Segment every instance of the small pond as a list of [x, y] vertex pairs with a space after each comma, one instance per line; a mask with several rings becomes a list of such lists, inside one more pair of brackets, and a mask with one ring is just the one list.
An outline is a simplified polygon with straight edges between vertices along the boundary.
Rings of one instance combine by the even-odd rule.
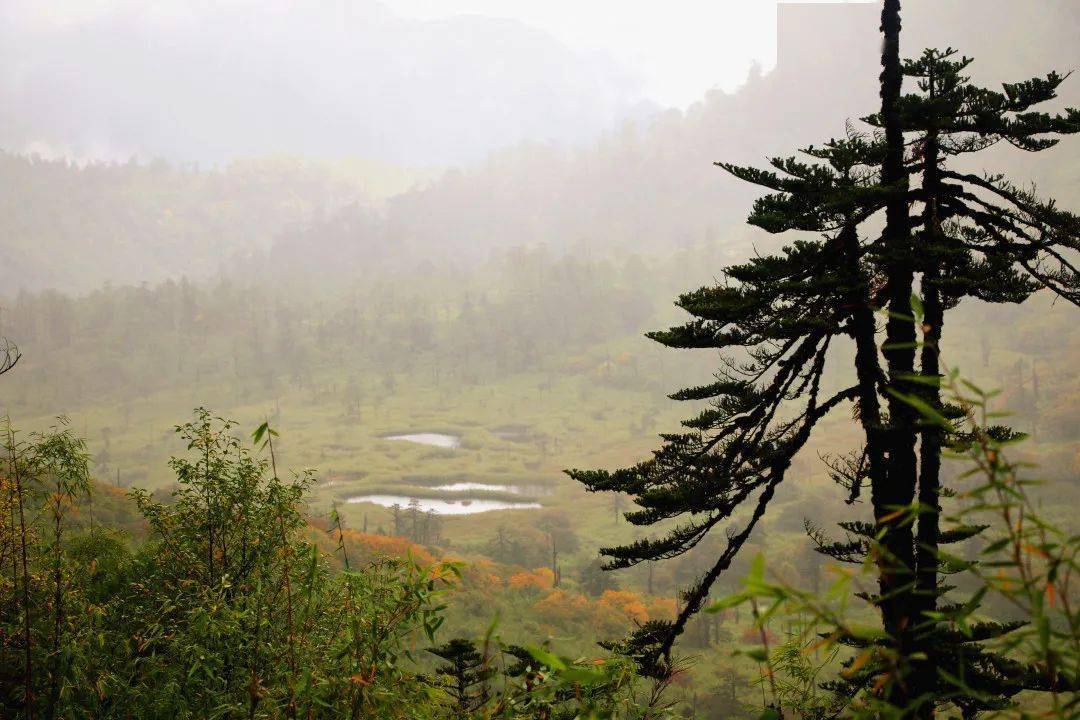
[[[465, 515], [497, 510], [520, 509], [537, 509], [542, 507], [539, 503], [531, 502], [511, 502], [499, 500], [461, 498], [461, 500], [453, 500], [430, 498], [418, 498], [419, 510], [423, 512], [433, 511], [440, 515]], [[346, 503], [359, 503], [368, 502], [387, 507], [397, 504], [406, 509], [413, 498], [399, 495], [364, 495], [347, 498]]]
[[384, 436], [383, 439], [404, 441], [414, 443], [449, 449], [455, 449], [461, 446], [461, 436], [439, 433], [423, 432], [419, 433], [397, 434]]
[[478, 482], [455, 482], [449, 484], [437, 485], [432, 488], [436, 490], [454, 492], [487, 491], [532, 495], [547, 495], [551, 493], [550, 488], [538, 486], [513, 485]]

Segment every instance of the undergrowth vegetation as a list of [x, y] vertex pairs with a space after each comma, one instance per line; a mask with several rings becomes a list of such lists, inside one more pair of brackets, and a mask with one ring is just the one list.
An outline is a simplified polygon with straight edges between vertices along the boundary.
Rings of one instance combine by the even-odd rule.
[[[169, 463], [178, 481], [167, 499], [136, 489], [120, 499], [118, 490], [92, 482], [85, 444], [62, 418], [50, 431], [21, 437], [11, 425], [5, 427], [0, 593], [4, 714], [16, 717], [125, 718], [298, 717], [657, 718], [702, 712], [770, 717], [879, 717], [894, 714], [877, 692], [898, 670], [898, 658], [874, 621], [873, 607], [856, 602], [872, 588], [877, 538], [865, 537], [863, 559], [852, 566], [830, 565], [828, 586], [817, 592], [767, 570], [763, 555], [754, 561], [740, 591], [709, 606], [707, 617], [731, 618], [742, 606], [750, 627], [724, 641], [743, 667], [730, 666], [730, 691], [687, 705], [677, 686], [694, 671], [694, 658], [682, 658], [672, 674], [660, 679], [640, 677], [633, 659], [613, 651], [566, 658], [541, 637], [523, 646], [506, 641], [491, 608], [517, 594], [535, 614], [558, 624], [616, 615], [646, 628], [652, 617], [672, 617], [677, 608], [588, 578], [559, 589], [551, 568], [512, 572], [481, 558], [468, 563], [437, 556], [404, 538], [349, 530], [338, 513], [313, 518], [306, 500], [315, 472], [279, 474], [274, 447], [278, 432], [264, 422], [246, 443], [235, 425], [199, 408], [191, 421], [174, 428], [188, 450]], [[1022, 437], [992, 429], [987, 393], [951, 373], [942, 389], [965, 412], [953, 427], [958, 439], [949, 452], [968, 467], [948, 493], [943, 537], [962, 541], [963, 552], [940, 551], [951, 583], [938, 610], [922, 622], [941, 626], [952, 646], [940, 648], [940, 683], [930, 702], [967, 716], [984, 709], [1024, 718], [1035, 711], [1062, 718], [1076, 715], [1080, 654], [1075, 579], [1080, 540], [1047, 520], [1030, 494], [1032, 469], [1008, 457]], [[443, 637], [449, 606], [470, 601], [489, 617], [487, 633], [477, 637]], [[115, 515], [117, 502], [139, 515], [132, 534], [101, 518]]]

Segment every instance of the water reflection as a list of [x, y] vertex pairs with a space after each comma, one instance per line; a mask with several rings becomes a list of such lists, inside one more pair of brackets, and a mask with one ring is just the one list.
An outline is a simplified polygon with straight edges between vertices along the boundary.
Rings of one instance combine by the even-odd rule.
[[[515, 502], [500, 500], [465, 498], [457, 500], [434, 498], [415, 498], [418, 509], [422, 512], [434, 511], [438, 515], [457, 515], [472, 514], [490, 511], [516, 509], [538, 509], [542, 507], [538, 502]], [[390, 507], [396, 504], [406, 508], [415, 499], [406, 496], [398, 495], [364, 495], [347, 498], [346, 503], [358, 503], [369, 502], [386, 507]]]
[[407, 434], [386, 435], [383, 439], [405, 441], [420, 444], [450, 449], [460, 448], [461, 440], [459, 436], [439, 433], [411, 433]]
[[501, 484], [478, 482], [456, 482], [448, 484], [433, 486], [435, 490], [455, 492], [482, 491], [489, 491], [531, 495], [550, 494], [550, 489], [545, 487]]

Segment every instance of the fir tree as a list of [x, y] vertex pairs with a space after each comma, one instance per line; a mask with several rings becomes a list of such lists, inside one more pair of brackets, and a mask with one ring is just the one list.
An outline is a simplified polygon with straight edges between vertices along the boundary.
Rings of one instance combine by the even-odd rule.
[[455, 713], [459, 716], [468, 716], [475, 712], [488, 702], [490, 695], [487, 684], [493, 673], [485, 658], [472, 641], [462, 638], [455, 638], [442, 645], [428, 649], [428, 652], [446, 661], [435, 669], [443, 679], [440, 685], [452, 699]]
[[[819, 547], [836, 558], [859, 560], [872, 550], [880, 568], [880, 593], [875, 599], [900, 673], [883, 693], [890, 702], [916, 711], [916, 700], [942, 691], [936, 669], [962, 663], [991, 688], [994, 673], [1014, 672], [994, 698], [955, 697], [964, 709], [987, 709], [1018, 691], [1048, 681], [971, 645], [1011, 630], [1007, 624], [980, 628], [978, 639], [958, 641], [929, 619], [941, 594], [939, 544], [967, 539], [978, 529], [942, 534], [938, 526], [941, 445], [963, 440], [952, 433], [936, 388], [940, 368], [939, 349], [945, 312], [967, 295], [989, 302], [1020, 302], [1042, 287], [1076, 303], [1080, 286], [1068, 253], [1079, 249], [1077, 217], [997, 176], [980, 177], [950, 169], [945, 160], [1004, 141], [1033, 152], [1054, 146], [1057, 136], [1080, 130], [1075, 109], [1056, 116], [1030, 111], [1034, 105], [1052, 99], [1063, 78], [1055, 74], [991, 91], [971, 86], [962, 74], [970, 60], [954, 60], [952, 51], [927, 51], [920, 59], [901, 64], [898, 57], [899, 3], [885, 2], [881, 113], [866, 119], [882, 133], [867, 138], [858, 134], [803, 151], [810, 161], [778, 157], [767, 171], [721, 164], [730, 173], [772, 191], [756, 203], [749, 222], [773, 233], [795, 230], [821, 233], [818, 240], [800, 239], [781, 252], [726, 269], [727, 285], [684, 294], [677, 304], [694, 317], [688, 324], [648, 336], [670, 347], [724, 350], [724, 367], [712, 384], [674, 393], [673, 400], [709, 401], [709, 408], [684, 423], [690, 432], [663, 435], [664, 444], [648, 461], [622, 471], [569, 471], [589, 489], [628, 492], [640, 508], [626, 517], [637, 526], [683, 519], [664, 536], [603, 550], [612, 569], [686, 553], [741, 506], [753, 500], [749, 522], [729, 533], [726, 547], [685, 597], [686, 603], [674, 623], [652, 622], [640, 629], [625, 646], [650, 673], [669, 671], [672, 644], [760, 519], [792, 459], [823, 415], [852, 399], [867, 443], [831, 468], [854, 502], [869, 485], [875, 523], [845, 522], [846, 541], [829, 541], [814, 531]], [[829, 345], [845, 335], [855, 342], [855, 385], [824, 394], [823, 370]], [[884, 208], [886, 224], [878, 237], [862, 238], [862, 224]], [[918, 344], [911, 296], [920, 279], [923, 342]], [[874, 308], [889, 310], [881, 352]], [[944, 422], [921, 425], [916, 407], [926, 407]], [[918, 79], [920, 92], [900, 95], [904, 75]], [[922, 651], [929, 659], [909, 669], [908, 660]], [[924, 703], [917, 713], [932, 714], [932, 703]]]
[[[979, 176], [953, 170], [947, 165], [951, 158], [984, 150], [1003, 141], [1033, 153], [1057, 145], [1058, 136], [1080, 131], [1080, 114], [1072, 108], [1058, 115], [1032, 111], [1032, 107], [1054, 99], [1063, 77], [1056, 73], [992, 90], [972, 85], [964, 72], [973, 60], [956, 57], [954, 50], [930, 50], [903, 65], [904, 75], [917, 81], [918, 91], [901, 96], [900, 122], [909, 150], [905, 159], [909, 174], [920, 176], [920, 186], [909, 194], [909, 202], [922, 210], [912, 215], [914, 269], [919, 273], [922, 299], [918, 394], [931, 412], [944, 419], [954, 414], [941, 403], [937, 382], [941, 372], [939, 352], [946, 313], [968, 296], [992, 303], [1020, 303], [1040, 288], [1046, 288], [1075, 304], [1080, 298], [1075, 267], [1068, 254], [1080, 248], [1080, 220], [997, 175]], [[916, 614], [912, 627], [914, 648], [928, 659], [916, 662], [911, 685], [915, 698], [938, 690], [937, 665], [962, 657], [977, 665], [971, 648], [940, 661], [935, 657], [949, 644], [927, 614], [934, 612], [939, 594], [939, 531], [941, 453], [943, 444], [956, 440], [945, 421], [925, 423], [920, 432], [918, 466], [918, 511], [914, 561]], [[869, 123], [882, 127], [881, 117], [870, 117]], [[1010, 683], [1004, 683], [1002, 695], [1009, 696]], [[903, 399], [894, 385], [892, 397]], [[923, 716], [932, 710], [924, 705]]]
[[[881, 119], [885, 144], [884, 158], [881, 167], [881, 185], [886, 190], [885, 223], [880, 251], [886, 283], [888, 317], [884, 350], [889, 386], [895, 391], [887, 399], [889, 423], [882, 428], [884, 450], [888, 459], [880, 471], [870, 473], [871, 499], [880, 551], [877, 555], [879, 570], [879, 600], [885, 632], [891, 638], [900, 657], [910, 656], [913, 605], [910, 601], [910, 574], [914, 568], [912, 528], [898, 509], [910, 506], [914, 499], [917, 467], [915, 448], [916, 411], [895, 393], [912, 391], [910, 377], [914, 372], [916, 331], [908, 319], [914, 276], [908, 200], [908, 177], [904, 163], [904, 147], [900, 108], [903, 79], [900, 50], [901, 22], [901, 0], [885, 0], [882, 11], [881, 29], [883, 36], [880, 83]], [[891, 683], [886, 693], [898, 705], [907, 705], [909, 699], [905, 683]]]
[[[679, 401], [710, 401], [705, 411], [683, 422], [687, 432], [663, 434], [664, 443], [649, 460], [621, 471], [568, 471], [591, 491], [612, 490], [631, 494], [640, 509], [625, 514], [629, 523], [646, 526], [673, 520], [682, 521], [663, 537], [641, 539], [627, 545], [602, 549], [612, 569], [676, 557], [692, 549], [745, 503], [752, 502], [752, 515], [742, 526], [728, 532], [726, 545], [705, 573], [683, 593], [684, 603], [675, 621], [649, 621], [631, 638], [624, 650], [637, 658], [647, 673], [664, 674], [670, 670], [672, 645], [692, 615], [701, 608], [714, 581], [728, 566], [752, 533], [797, 452], [805, 445], [817, 423], [837, 407], [860, 396], [858, 384], [828, 392], [823, 385], [828, 350], [836, 338], [848, 332], [853, 285], [845, 259], [851, 248], [832, 232], [815, 240], [799, 240], [779, 254], [762, 257], [725, 269], [728, 285], [701, 289], [681, 296], [677, 304], [694, 317], [684, 325], [648, 334], [652, 339], [673, 348], [712, 348], [725, 351], [724, 366], [712, 383], [679, 391], [670, 397]], [[790, 160], [775, 160], [776, 172], [727, 167], [730, 171], [761, 184], [800, 192], [770, 195], [757, 203], [751, 222], [777, 230], [791, 228], [839, 231], [880, 205], [880, 195], [858, 169], [863, 154], [875, 147], [855, 138], [811, 153], [827, 159], [831, 165], [805, 164]], [[844, 201], [840, 186], [853, 190]]]

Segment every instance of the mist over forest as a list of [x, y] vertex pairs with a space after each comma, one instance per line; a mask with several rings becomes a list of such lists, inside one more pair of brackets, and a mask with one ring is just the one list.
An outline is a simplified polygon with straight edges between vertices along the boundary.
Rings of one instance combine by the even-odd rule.
[[[573, 42], [514, 13], [422, 13], [395, 1], [161, 3], [7, 1], [0, 12], [0, 415], [6, 417], [0, 475], [0, 717], [758, 718], [1080, 717], [1080, 595], [1076, 582], [1080, 453], [1079, 208], [1080, 6], [1073, 0], [936, 0], [776, 3], [774, 63], [754, 60], [731, 88], [728, 67], [681, 108], [651, 98], [645, 52]], [[735, 2], [721, 12], [716, 43], [752, 34], [747, 18]], [[686, 2], [664, 13], [665, 27], [704, 22]]]

